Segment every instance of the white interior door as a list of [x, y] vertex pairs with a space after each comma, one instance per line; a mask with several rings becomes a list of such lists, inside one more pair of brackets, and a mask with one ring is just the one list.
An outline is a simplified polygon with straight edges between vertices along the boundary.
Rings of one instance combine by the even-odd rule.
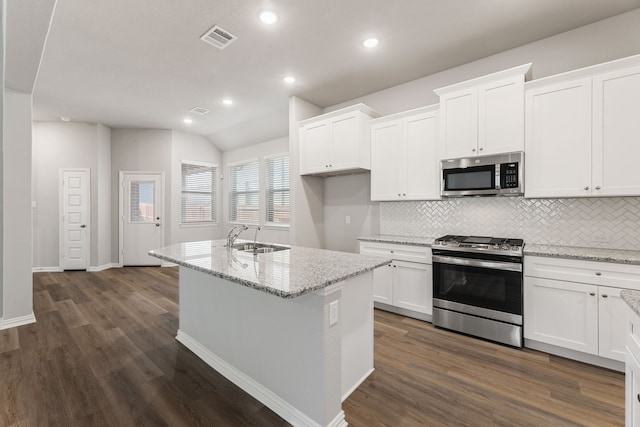
[[61, 266], [63, 270], [85, 270], [89, 267], [90, 239], [89, 227], [90, 203], [90, 169], [72, 169], [70, 170], [61, 170], [61, 213], [60, 236]]
[[163, 181], [162, 173], [151, 173], [121, 172], [121, 184], [120, 188], [121, 196], [121, 221], [120, 246], [121, 252], [120, 259], [123, 266], [141, 266], [160, 265], [161, 261], [148, 255], [149, 251], [163, 246], [163, 227], [162, 202], [163, 192], [162, 185]]

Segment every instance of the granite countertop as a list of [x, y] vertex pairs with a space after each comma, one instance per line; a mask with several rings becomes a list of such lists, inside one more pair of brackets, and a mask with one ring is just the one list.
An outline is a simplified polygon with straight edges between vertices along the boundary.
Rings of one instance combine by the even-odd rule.
[[622, 298], [627, 304], [636, 314], [640, 316], [640, 291], [632, 290], [621, 290], [620, 294]]
[[[255, 255], [234, 249], [229, 251], [224, 247], [226, 240], [203, 241], [182, 243], [150, 251], [149, 255], [170, 262], [284, 298], [292, 298], [321, 289], [338, 282], [390, 263], [391, 259], [357, 254], [293, 246], [286, 250]], [[248, 241], [238, 240], [237, 243], [253, 243]]]
[[417, 246], [431, 246], [436, 238], [430, 237], [406, 236], [397, 235], [393, 235], [377, 234], [375, 235], [363, 236], [358, 238], [359, 241], [364, 241], [385, 243], [400, 244], [410, 245]]
[[564, 258], [581, 260], [607, 262], [637, 265], [640, 265], [640, 251], [634, 250], [628, 250], [576, 247], [529, 244], [525, 244], [523, 252], [525, 256], [529, 255]]

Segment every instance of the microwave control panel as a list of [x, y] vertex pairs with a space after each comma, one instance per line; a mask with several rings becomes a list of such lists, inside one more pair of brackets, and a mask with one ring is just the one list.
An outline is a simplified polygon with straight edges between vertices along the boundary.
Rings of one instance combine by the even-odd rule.
[[513, 162], [511, 163], [504, 163], [500, 164], [500, 187], [504, 189], [511, 188], [519, 188], [518, 176], [519, 177], [519, 162]]

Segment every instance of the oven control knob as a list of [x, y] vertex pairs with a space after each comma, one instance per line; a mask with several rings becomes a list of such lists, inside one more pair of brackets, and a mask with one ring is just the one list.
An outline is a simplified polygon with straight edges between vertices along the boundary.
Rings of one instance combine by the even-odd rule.
[[505, 245], [507, 244], [501, 246], [502, 251], [503, 250], [509, 250], [509, 245]]

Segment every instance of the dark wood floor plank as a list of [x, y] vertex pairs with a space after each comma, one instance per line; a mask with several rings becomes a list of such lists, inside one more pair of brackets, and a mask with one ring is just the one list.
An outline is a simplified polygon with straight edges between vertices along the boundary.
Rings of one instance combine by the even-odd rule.
[[[137, 267], [93, 272], [34, 273], [34, 307], [37, 323], [0, 332], [0, 426], [23, 427], [66, 426], [286, 426], [285, 421], [227, 380], [175, 340], [178, 327], [178, 268]], [[343, 404], [348, 424], [355, 427], [453, 426], [622, 426], [624, 421], [624, 374], [535, 351], [514, 349], [435, 328], [431, 324], [376, 310], [375, 315], [375, 371]]]

